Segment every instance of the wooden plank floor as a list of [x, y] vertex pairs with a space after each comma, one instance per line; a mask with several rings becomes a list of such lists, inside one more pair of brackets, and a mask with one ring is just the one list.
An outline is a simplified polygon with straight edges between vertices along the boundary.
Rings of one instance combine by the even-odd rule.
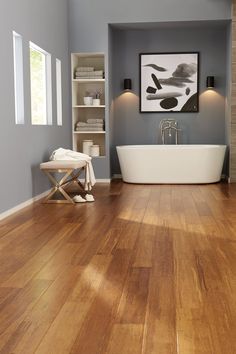
[[116, 181], [109, 185], [97, 185], [94, 191], [96, 202], [76, 205], [45, 205], [37, 203], [0, 222], [0, 354], [171, 354], [236, 354], [236, 185], [219, 184], [211, 185], [176, 186], [166, 185], [131, 185]]

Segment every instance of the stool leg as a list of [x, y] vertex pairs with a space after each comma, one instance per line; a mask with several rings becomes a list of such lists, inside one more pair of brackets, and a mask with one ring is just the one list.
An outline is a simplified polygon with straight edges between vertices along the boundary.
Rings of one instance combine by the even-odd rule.
[[56, 187], [53, 187], [50, 192], [45, 198], [43, 202], [46, 203], [51, 199], [49, 198], [53, 198], [51, 197], [56, 193], [57, 189]]
[[[66, 181], [68, 177], [72, 174], [73, 170], [74, 169], [62, 169], [64, 170], [59, 169], [57, 170], [46, 170], [44, 171], [47, 176], [54, 186], [44, 201], [46, 203], [68, 203], [75, 204], [75, 203], [72, 198], [71, 198], [63, 188], [63, 185], [66, 184]], [[62, 197], [63, 195], [65, 199], [63, 200], [55, 200], [51, 199], [52, 197], [57, 191], [61, 193]], [[58, 181], [50, 174], [53, 173], [57, 173], [65, 173], [65, 175]]]
[[83, 191], [84, 193], [85, 191], [83, 184], [79, 181], [78, 176], [79, 178], [79, 176], [83, 171], [84, 170], [85, 172], [85, 168], [84, 167], [82, 168], [76, 173], [73, 171], [71, 175], [72, 175], [72, 180], [76, 182], [81, 188]]
[[[66, 193], [64, 189], [60, 187], [58, 189], [60, 192], [66, 199], [69, 203], [73, 203], [74, 204], [75, 203], [72, 198], [67, 194], [69, 193]], [[64, 202], [66, 202], [65, 200]]]

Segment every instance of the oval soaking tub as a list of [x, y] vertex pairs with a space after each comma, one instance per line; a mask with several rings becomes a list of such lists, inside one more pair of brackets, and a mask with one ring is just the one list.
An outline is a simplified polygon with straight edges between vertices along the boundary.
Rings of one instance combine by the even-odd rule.
[[116, 147], [120, 164], [123, 181], [130, 183], [157, 184], [191, 184], [212, 183], [220, 181], [226, 148], [226, 145], [125, 145]]

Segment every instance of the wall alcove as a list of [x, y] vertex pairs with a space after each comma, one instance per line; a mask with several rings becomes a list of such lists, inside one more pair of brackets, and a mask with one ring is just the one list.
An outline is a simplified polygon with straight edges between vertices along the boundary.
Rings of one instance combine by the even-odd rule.
[[[223, 144], [228, 143], [227, 127], [229, 121], [228, 108], [229, 82], [228, 78], [230, 74], [229, 65], [230, 50], [229, 46], [230, 40], [230, 21], [224, 20], [220, 21], [204, 21], [161, 23], [111, 25], [109, 38], [110, 68], [111, 107], [110, 118], [110, 127], [111, 163], [112, 175], [120, 174], [119, 164], [116, 155], [115, 146], [125, 144], [152, 144], [161, 143], [158, 128], [161, 119], [171, 117], [177, 120], [182, 130], [181, 137], [181, 144]], [[199, 113], [139, 113], [139, 53], [150, 53], [173, 52], [200, 52], [199, 79]], [[133, 86], [131, 93], [123, 93], [122, 88], [122, 82], [125, 77], [131, 77]], [[216, 84], [215, 88], [209, 92], [206, 87], [206, 78], [209, 74], [215, 76]]]

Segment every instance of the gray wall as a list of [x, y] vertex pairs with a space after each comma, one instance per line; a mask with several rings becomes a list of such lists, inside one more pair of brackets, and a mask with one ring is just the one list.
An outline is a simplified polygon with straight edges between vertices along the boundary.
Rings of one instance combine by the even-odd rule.
[[[193, 23], [161, 28], [153, 30], [113, 30], [113, 73], [112, 77], [113, 87], [114, 124], [112, 144], [112, 173], [120, 172], [115, 150], [115, 146], [122, 144], [161, 144], [159, 129], [160, 120], [169, 117], [177, 120], [182, 131], [180, 135], [180, 143], [189, 144], [225, 144], [225, 105], [226, 83], [226, 44], [227, 24], [206, 23], [201, 25]], [[139, 113], [139, 52], [171, 52], [196, 51], [200, 53], [200, 70], [199, 74], [200, 88], [199, 113]], [[133, 86], [132, 94], [122, 93], [121, 86], [122, 80], [127, 77], [132, 78]], [[206, 90], [206, 78], [209, 74], [215, 76], [216, 84], [215, 90]]]
[[[172, 22], [193, 21], [216, 20], [226, 20], [231, 18], [231, 0], [174, 0], [146, 0], [148, 1], [126, 0], [115, 1], [113, 0], [102, 0], [98, 1], [88, 0], [68, 0], [69, 4], [69, 26], [70, 52], [105, 52], [107, 62], [113, 64], [109, 57], [113, 52], [112, 45], [109, 34], [109, 24], [127, 24], [140, 27], [142, 23], [143, 27], [150, 26], [155, 26], [159, 22]], [[107, 97], [110, 107], [106, 109], [106, 127], [109, 123], [109, 135], [106, 142], [108, 152], [108, 146], [114, 146], [114, 123], [113, 118], [114, 114], [113, 95], [111, 91], [111, 85], [115, 83], [112, 76], [112, 69], [110, 65], [106, 70], [106, 75], [109, 79], [109, 83], [106, 84], [107, 93]], [[109, 153], [106, 159], [97, 162], [95, 166], [95, 171], [97, 176], [103, 178], [109, 177], [110, 161]], [[111, 160], [116, 158], [112, 151]], [[148, 126], [144, 126], [143, 135]], [[215, 43], [218, 38], [214, 38]], [[116, 54], [120, 57], [120, 52]], [[128, 126], [129, 121], [125, 122]], [[124, 130], [123, 134], [127, 134]]]
[[[68, 35], [67, 0], [42, 0], [38, 1], [32, 0], [23, 0], [19, 1], [9, 0], [0, 2], [0, 36], [1, 52], [0, 61], [1, 65], [0, 98], [1, 115], [0, 140], [0, 213], [11, 208], [48, 189], [49, 185], [47, 179], [39, 169], [39, 163], [48, 159], [49, 153], [57, 147], [62, 146], [70, 148], [71, 144], [71, 119], [69, 115], [70, 104], [69, 89]], [[28, 41], [32, 41], [52, 54], [53, 92], [53, 126], [31, 126], [30, 107], [30, 82]], [[24, 44], [24, 70], [25, 92], [25, 125], [15, 125], [14, 104], [13, 50], [12, 39], [12, 29], [23, 36]], [[63, 127], [56, 127], [56, 102], [55, 79], [55, 58], [62, 60], [63, 117]]]
[[121, 0], [117, 1], [111, 0], [101, 0], [97, 1], [91, 0], [69, 0], [69, 17], [70, 39], [70, 50], [76, 52], [77, 50], [84, 51], [103, 51], [107, 49], [107, 24], [118, 23], [150, 23], [178, 21], [207, 20], [231, 19], [231, 0], [152, 0], [141, 1], [133, 0]]

